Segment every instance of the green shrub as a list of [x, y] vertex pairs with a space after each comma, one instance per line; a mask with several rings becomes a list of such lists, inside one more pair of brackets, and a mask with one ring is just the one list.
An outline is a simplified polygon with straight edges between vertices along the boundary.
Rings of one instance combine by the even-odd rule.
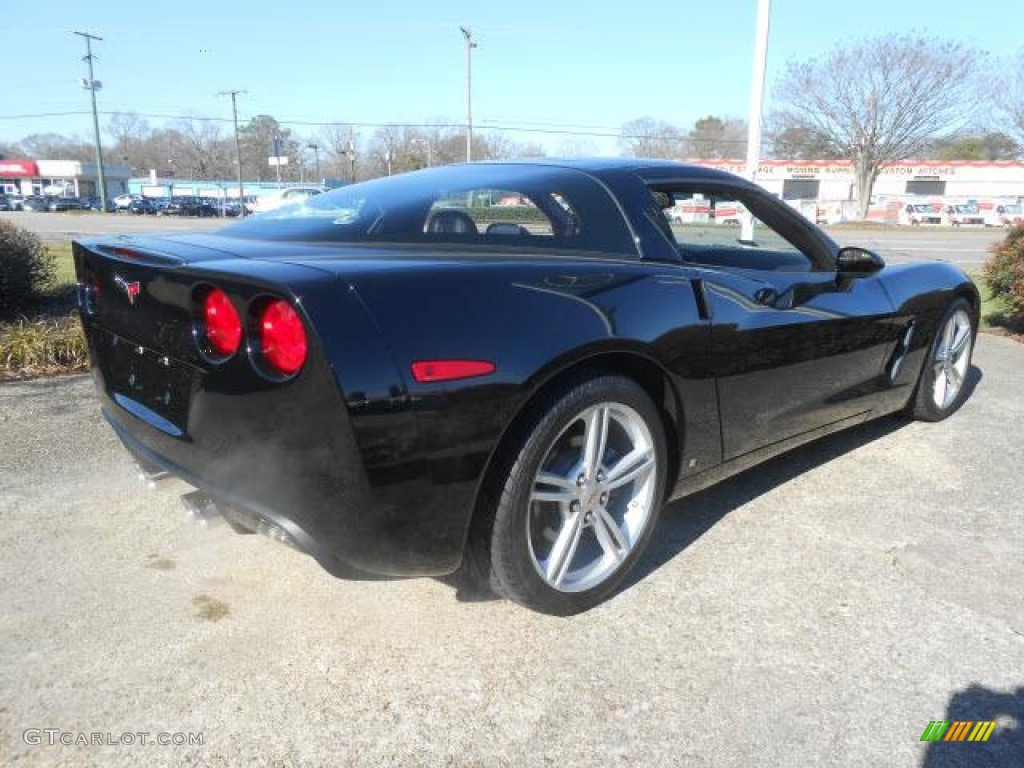
[[992, 247], [992, 255], [985, 264], [984, 275], [994, 298], [1001, 300], [1012, 322], [1016, 324], [1024, 323], [1024, 226], [1017, 226], [1009, 231], [1004, 240]]
[[54, 281], [56, 270], [55, 260], [35, 234], [5, 220], [0, 220], [0, 316], [10, 315], [38, 298]]

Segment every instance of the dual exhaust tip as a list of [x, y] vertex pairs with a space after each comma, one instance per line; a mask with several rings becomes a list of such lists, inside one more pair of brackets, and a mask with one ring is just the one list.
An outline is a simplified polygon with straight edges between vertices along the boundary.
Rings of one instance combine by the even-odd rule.
[[[246, 534], [260, 534], [298, 550], [298, 544], [287, 530], [257, 513], [227, 505], [220, 508], [210, 493], [199, 489], [181, 496], [181, 501], [189, 517], [204, 529], [220, 519], [227, 521], [236, 532]], [[163, 481], [174, 477], [165, 470], [136, 462], [137, 477], [148, 489], [154, 489]]]
[[191, 518], [202, 527], [208, 527], [210, 523], [223, 518], [236, 532], [244, 534], [260, 534], [293, 548], [299, 549], [296, 541], [284, 528], [268, 520], [260, 514], [228, 505], [218, 506], [209, 493], [201, 490], [197, 490], [181, 496], [181, 500]]
[[211, 521], [215, 521], [220, 518], [220, 513], [210, 494], [197, 490], [181, 496], [181, 501], [191, 519], [202, 527], [208, 527]]

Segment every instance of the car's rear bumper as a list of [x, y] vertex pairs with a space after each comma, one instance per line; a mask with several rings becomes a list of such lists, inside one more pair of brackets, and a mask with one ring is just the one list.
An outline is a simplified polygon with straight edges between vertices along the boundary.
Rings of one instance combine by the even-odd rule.
[[183, 431], [109, 385], [120, 378], [110, 367], [111, 354], [101, 352], [105, 331], [94, 328], [89, 338], [103, 416], [132, 455], [146, 468], [163, 470], [204, 492], [231, 522], [255, 530], [272, 526], [287, 533], [290, 543], [314, 557], [329, 573], [350, 578], [377, 576], [429, 576], [450, 573], [459, 566], [465, 532], [463, 486], [438, 486], [414, 465], [390, 472], [368, 472], [346, 408], [329, 368], [320, 360], [312, 361], [301, 377], [284, 390], [244, 393], [227, 391], [196, 373]]

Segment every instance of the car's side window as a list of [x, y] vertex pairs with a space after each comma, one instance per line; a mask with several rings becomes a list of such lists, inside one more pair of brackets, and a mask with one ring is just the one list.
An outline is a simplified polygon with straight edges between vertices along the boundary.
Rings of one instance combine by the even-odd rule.
[[[717, 191], [681, 190], [665, 190], [655, 193], [655, 199], [662, 208], [668, 227], [684, 260], [692, 263], [760, 270], [783, 271], [801, 271], [810, 269], [812, 262], [804, 252], [776, 230], [751, 212], [740, 196], [724, 194]], [[752, 236], [745, 238], [743, 222], [748, 215], [753, 223]]]
[[520, 191], [505, 189], [471, 189], [444, 196], [434, 201], [424, 222], [423, 231], [429, 234], [451, 234], [482, 235], [488, 240], [515, 242], [524, 238], [537, 237], [547, 238], [576, 236], [580, 234], [580, 220], [568, 199], [557, 193], [546, 193], [536, 200]]

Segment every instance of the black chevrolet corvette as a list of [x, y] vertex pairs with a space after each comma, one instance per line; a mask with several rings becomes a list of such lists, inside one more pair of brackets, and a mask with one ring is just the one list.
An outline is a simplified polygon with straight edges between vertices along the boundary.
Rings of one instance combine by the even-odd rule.
[[74, 243], [80, 306], [104, 416], [146, 473], [179, 476], [239, 531], [265, 533], [313, 555], [328, 570], [343, 577], [466, 574], [529, 608], [557, 615], [582, 611], [611, 595], [654, 536], [661, 505], [809, 440], [899, 410], [925, 420], [941, 420], [961, 406], [978, 321], [979, 295], [968, 277], [944, 262], [888, 266], [873, 252], [838, 245], [794, 210], [738, 176], [672, 162], [610, 159], [593, 161], [485, 163], [438, 168], [353, 185], [228, 226], [216, 233], [95, 238]]

